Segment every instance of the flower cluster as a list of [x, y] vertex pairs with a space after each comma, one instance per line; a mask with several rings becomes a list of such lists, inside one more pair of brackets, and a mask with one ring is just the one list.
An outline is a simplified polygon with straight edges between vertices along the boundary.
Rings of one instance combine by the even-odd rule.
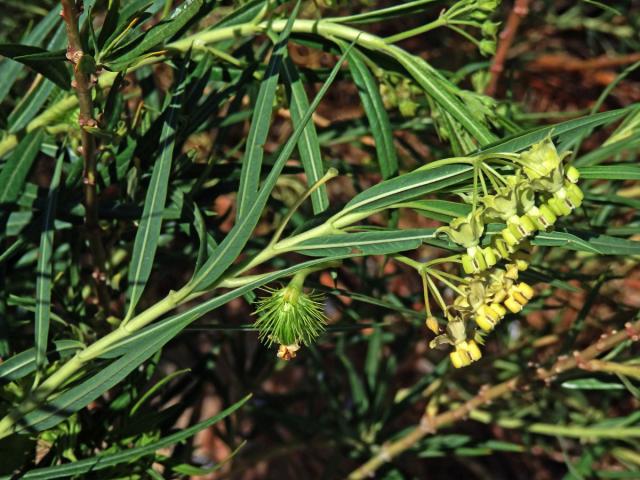
[[[439, 228], [450, 240], [467, 249], [460, 259], [464, 271], [468, 276], [457, 288], [459, 294], [445, 312], [448, 322], [447, 332], [433, 340], [432, 345], [447, 343], [455, 348], [450, 355], [452, 363], [457, 368], [468, 365], [482, 356], [478, 347], [484, 334], [493, 330], [508, 312], [519, 313], [535, 293], [530, 285], [518, 280], [519, 273], [528, 267], [529, 238], [537, 232], [550, 229], [559, 217], [568, 215], [581, 205], [584, 196], [577, 184], [579, 173], [575, 167], [562, 164], [567, 154], [559, 155], [552, 141], [548, 138], [526, 151], [512, 157], [510, 163], [500, 158], [500, 164], [510, 167], [513, 174], [503, 175], [489, 166], [488, 170], [496, 178], [491, 180], [492, 192], [483, 187], [484, 194], [479, 198], [475, 195], [464, 198], [474, 206], [468, 215], [454, 219], [449, 225]], [[485, 226], [489, 223], [505, 223], [505, 227], [488, 241]], [[502, 259], [504, 267], [497, 266]], [[484, 239], [487, 246], [481, 246]]]

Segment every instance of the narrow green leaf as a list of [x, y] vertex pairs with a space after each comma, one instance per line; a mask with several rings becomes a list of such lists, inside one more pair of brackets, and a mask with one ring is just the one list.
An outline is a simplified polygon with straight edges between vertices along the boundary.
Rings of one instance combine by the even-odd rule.
[[446, 111], [450, 114], [478, 141], [481, 146], [487, 145], [495, 141], [496, 137], [488, 130], [486, 126], [474, 119], [473, 115], [465, 106], [460, 99], [450, 92], [458, 88], [445, 79], [426, 62], [421, 58], [411, 54], [395, 46], [390, 46], [389, 51], [425, 91], [430, 96]]
[[448, 223], [452, 220], [458, 217], [465, 216], [471, 212], [471, 205], [463, 203], [434, 199], [430, 199], [426, 200], [417, 200], [410, 202], [402, 203], [397, 206], [401, 207], [413, 209], [423, 216]]
[[640, 166], [636, 164], [613, 164], [607, 165], [585, 167], [580, 167], [580, 177], [583, 179], [595, 179], [618, 180], [640, 180]]
[[246, 23], [251, 21], [264, 9], [268, 6], [268, 0], [252, 0], [245, 3], [238, 8], [234, 8], [232, 12], [217, 23], [212, 28], [212, 30], [225, 27]]
[[[102, 454], [89, 458], [74, 462], [41, 469], [32, 469], [20, 478], [35, 480], [41, 479], [46, 480], [56, 478], [69, 477], [97, 471], [127, 462], [131, 462], [144, 456], [153, 454], [158, 450], [182, 441], [227, 417], [240, 408], [250, 399], [252, 395], [248, 395], [242, 399], [216, 415], [206, 420], [156, 441], [139, 447], [127, 449], [114, 454]], [[2, 477], [2, 480], [8, 480], [11, 476]]]
[[389, 7], [377, 9], [362, 13], [346, 16], [325, 18], [328, 20], [337, 23], [359, 24], [379, 22], [422, 11], [424, 10], [424, 6], [430, 3], [433, 3], [437, 0], [415, 0]]
[[135, 61], [144, 54], [166, 41], [169, 40], [178, 32], [196, 15], [203, 5], [203, 0], [186, 0], [176, 6], [167, 20], [162, 21], [153, 27], [144, 34], [141, 41], [131, 48], [127, 48], [124, 54], [107, 62], [111, 68], [117, 71], [122, 70]]
[[560, 247], [572, 250], [588, 252], [603, 255], [640, 255], [640, 242], [631, 240], [603, 235], [598, 235], [587, 232], [579, 232], [573, 231], [571, 233], [555, 231], [538, 233], [534, 238], [532, 243], [541, 246], [549, 246]]
[[36, 300], [35, 323], [35, 335], [36, 361], [37, 368], [41, 368], [45, 365], [49, 330], [51, 302], [52, 274], [52, 262], [54, 231], [54, 220], [56, 209], [58, 192], [64, 158], [64, 151], [58, 157], [47, 196], [47, 203], [44, 216], [36, 271]]
[[357, 195], [348, 202], [343, 211], [351, 213], [378, 210], [394, 204], [410, 200], [422, 195], [440, 190], [468, 179], [472, 177], [472, 167], [466, 164], [454, 164], [428, 169], [416, 170], [382, 182]]
[[183, 374], [192, 371], [188, 368], [186, 369], [178, 370], [167, 375], [157, 382], [149, 389], [137, 400], [135, 404], [131, 409], [129, 414], [130, 416], [134, 415], [147, 400], [156, 392], [173, 379]]
[[[12, 356], [0, 364], [0, 385], [21, 379], [32, 373], [36, 370], [36, 351], [34, 347]], [[80, 342], [69, 340], [59, 340], [55, 341], [56, 347], [55, 351], [61, 356], [65, 356], [76, 351], [83, 347]], [[55, 352], [49, 352], [50, 355]]]
[[633, 152], [640, 149], [640, 135], [636, 138], [628, 138], [609, 144], [600, 147], [593, 150], [578, 158], [574, 163], [575, 166], [580, 167], [580, 170], [588, 166], [593, 166], [605, 160], [613, 157], [623, 152]]
[[194, 288], [203, 289], [213, 284], [219, 277], [235, 260], [244, 247], [257, 223], [264, 207], [279, 176], [300, 138], [303, 130], [324, 95], [336, 77], [344, 59], [344, 54], [335, 65], [326, 81], [316, 96], [303, 118], [298, 128], [297, 127], [280, 152], [254, 202], [249, 206], [245, 216], [239, 220], [204, 265], [199, 273], [193, 281]]
[[[383, 178], [386, 179], [398, 174], [398, 163], [396, 150], [393, 143], [393, 131], [385, 108], [376, 81], [364, 62], [363, 54], [354, 48], [348, 56], [348, 63], [354, 82], [356, 86], [374, 138], [378, 161]], [[346, 47], [346, 42], [338, 42], [343, 52]]]
[[129, 268], [128, 279], [129, 288], [127, 292], [128, 306], [126, 318], [130, 318], [133, 314], [136, 306], [143, 292], [151, 272], [162, 224], [162, 214], [165, 207], [175, 143], [176, 126], [181, 107], [182, 96], [186, 87], [184, 80], [186, 69], [184, 64], [175, 89], [165, 113], [165, 119], [160, 139], [160, 157], [155, 163], [145, 199], [143, 212], [134, 243], [131, 263]]
[[383, 358], [382, 349], [382, 329], [379, 327], [374, 327], [374, 331], [368, 338], [368, 346], [364, 370], [370, 392], [376, 390], [378, 372], [380, 364]]
[[567, 389], [582, 390], [623, 390], [626, 388], [622, 384], [614, 382], [605, 382], [600, 380], [596, 378], [584, 378], [568, 381], [566, 381], [561, 384], [562, 387]]
[[566, 135], [572, 135], [578, 130], [585, 128], [592, 128], [614, 122], [628, 113], [629, 108], [623, 108], [586, 116], [553, 125], [537, 128], [526, 132], [520, 133], [498, 141], [484, 148], [479, 150], [483, 152], [517, 152], [525, 149], [536, 143], [540, 142], [550, 134], [562, 141], [562, 138]]
[[69, 71], [65, 63], [64, 52], [49, 52], [48, 50], [38, 47], [16, 44], [0, 44], [0, 54], [23, 64], [46, 77], [61, 88], [69, 91], [71, 78]]
[[298, 1], [284, 29], [279, 36], [259, 89], [255, 105], [242, 163], [240, 182], [237, 197], [237, 218], [241, 219], [246, 215], [247, 211], [254, 202], [258, 193], [258, 188], [264, 152], [264, 147], [271, 123], [271, 117], [279, 76], [280, 66], [285, 55], [289, 36], [300, 5]]
[[309, 256], [366, 255], [381, 255], [416, 249], [426, 240], [435, 238], [435, 229], [405, 229], [403, 230], [392, 230], [326, 235], [304, 241], [295, 247], [295, 251]]
[[55, 87], [54, 83], [46, 79], [33, 90], [18, 103], [9, 116], [7, 120], [9, 133], [15, 133], [23, 129], [35, 116], [50, 96]]
[[3, 167], [0, 173], [0, 204], [14, 203], [18, 198], [21, 193], [28, 174], [37, 155], [44, 137], [44, 130], [40, 129], [26, 135], [19, 143]]
[[[311, 186], [323, 177], [324, 171], [318, 138], [314, 123], [308, 122], [298, 143], [298, 149], [300, 157], [307, 179], [307, 185]], [[308, 100], [298, 70], [289, 57], [284, 57], [282, 65], [282, 70], [287, 83], [291, 117], [294, 128], [298, 128], [304, 114], [309, 108]], [[311, 198], [314, 214], [318, 214], [325, 210], [329, 204], [325, 185], [322, 185], [311, 194]]]
[[[53, 9], [25, 36], [21, 39], [21, 43], [27, 45], [33, 45], [37, 46], [43, 43], [44, 39], [56, 25], [61, 22], [61, 18], [57, 9]], [[5, 98], [15, 81], [20, 77], [20, 71], [24, 68], [21, 63], [8, 59], [4, 59], [0, 65], [0, 76], [3, 80], [0, 84], [0, 104]]]

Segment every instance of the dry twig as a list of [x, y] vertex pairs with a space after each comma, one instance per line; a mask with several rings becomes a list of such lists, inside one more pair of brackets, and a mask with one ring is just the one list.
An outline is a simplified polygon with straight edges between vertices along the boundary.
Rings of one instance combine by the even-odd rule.
[[490, 96], [494, 96], [496, 92], [499, 79], [501, 74], [504, 69], [504, 65], [511, 45], [513, 42], [519, 26], [523, 18], [528, 14], [529, 8], [529, 0], [515, 0], [515, 3], [506, 22], [506, 26], [500, 34], [500, 38], [494, 58], [490, 69], [491, 77], [489, 83], [485, 89], [485, 93]]
[[[435, 432], [441, 427], [466, 418], [470, 412], [481, 406], [518, 389], [525, 389], [531, 387], [527, 382], [530, 377], [523, 374], [491, 387], [484, 387], [472, 398], [458, 407], [435, 416], [430, 416], [425, 413], [417, 426], [400, 439], [380, 447], [380, 452], [350, 474], [349, 480], [357, 480], [370, 477], [381, 466], [413, 446], [424, 437]], [[609, 334], [603, 334], [596, 343], [581, 351], [575, 351], [572, 356], [560, 357], [549, 370], [541, 368], [536, 370], [532, 380], [550, 383], [560, 374], [575, 368], [588, 368], [590, 362], [599, 355], [626, 340], [638, 341], [640, 337], [640, 319], [634, 323], [627, 323], [624, 330], [619, 332], [614, 331]]]

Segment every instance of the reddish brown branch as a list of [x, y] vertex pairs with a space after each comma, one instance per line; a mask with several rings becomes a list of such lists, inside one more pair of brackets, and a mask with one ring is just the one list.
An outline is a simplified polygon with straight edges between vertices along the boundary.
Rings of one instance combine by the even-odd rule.
[[65, 23], [68, 42], [66, 58], [73, 64], [74, 79], [71, 85], [77, 92], [79, 111], [79, 124], [81, 132], [82, 154], [84, 167], [83, 172], [85, 219], [85, 226], [93, 259], [93, 276], [95, 280], [98, 299], [104, 309], [108, 309], [109, 297], [105, 281], [105, 271], [106, 258], [98, 222], [98, 201], [96, 187], [96, 145], [94, 137], [89, 132], [86, 127], [96, 127], [96, 121], [93, 116], [92, 87], [91, 74], [84, 71], [81, 65], [84, 54], [78, 25], [79, 11], [73, 0], [61, 0], [62, 10], [61, 15]]
[[636, 52], [631, 54], [613, 57], [608, 55], [603, 55], [598, 57], [587, 59], [581, 59], [565, 55], [553, 55], [549, 54], [540, 56], [534, 61], [527, 65], [528, 70], [583, 71], [607, 69], [628, 65], [640, 61], [640, 52]]
[[[529, 388], [526, 375], [520, 375], [494, 386], [481, 388], [475, 396], [457, 408], [448, 411], [435, 416], [424, 415], [417, 426], [400, 439], [382, 446], [379, 453], [349, 475], [349, 480], [357, 480], [370, 477], [382, 465], [413, 446], [424, 437], [437, 431], [440, 427], [463, 419], [468, 416], [470, 412], [481, 406], [507, 394], [519, 388]], [[640, 319], [634, 323], [626, 323], [625, 330], [618, 332], [614, 331], [609, 334], [603, 334], [597, 342], [582, 351], [575, 351], [572, 356], [560, 357], [551, 368], [547, 370], [540, 368], [535, 371], [534, 380], [538, 380], [548, 383], [554, 380], [559, 374], [575, 368], [584, 368], [588, 362], [626, 340], [638, 341], [640, 334]]]
[[507, 20], [505, 27], [500, 34], [497, 49], [490, 68], [491, 78], [484, 92], [490, 96], [494, 96], [496, 92], [498, 83], [506, 61], [509, 49], [515, 38], [519, 26], [523, 18], [528, 14], [529, 8], [529, 0], [515, 0], [514, 6]]

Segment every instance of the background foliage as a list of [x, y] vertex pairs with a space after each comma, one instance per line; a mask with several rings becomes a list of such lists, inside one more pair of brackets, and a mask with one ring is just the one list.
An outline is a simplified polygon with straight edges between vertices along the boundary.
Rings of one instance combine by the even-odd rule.
[[[376, 478], [447, 478], [460, 473], [472, 478], [640, 478], [638, 310], [639, 201], [640, 67], [640, 9], [631, 2], [515, 2], [530, 9], [513, 39], [493, 96], [486, 95], [499, 31], [516, 9], [487, 0], [385, 2], [181, 1], [85, 1], [82, 13], [69, 1], [5, 2], [0, 20], [0, 292], [0, 474], [24, 478], [178, 478], [201, 475], [213, 478], [359, 478], [375, 471]], [[537, 294], [521, 314], [509, 316], [488, 338], [482, 360], [464, 369], [452, 369], [446, 352], [430, 348], [420, 276], [392, 256], [399, 252], [421, 262], [451, 255], [458, 247], [434, 236], [434, 228], [467, 212], [457, 193], [471, 191], [473, 175], [458, 165], [415, 170], [447, 157], [522, 151], [549, 136], [580, 170], [584, 206], [532, 241], [537, 247], [526, 278]], [[265, 291], [303, 271], [305, 287], [322, 294], [329, 326], [316, 342], [285, 363], [259, 341], [252, 314]], [[441, 288], [445, 300], [453, 300], [453, 291]]]

